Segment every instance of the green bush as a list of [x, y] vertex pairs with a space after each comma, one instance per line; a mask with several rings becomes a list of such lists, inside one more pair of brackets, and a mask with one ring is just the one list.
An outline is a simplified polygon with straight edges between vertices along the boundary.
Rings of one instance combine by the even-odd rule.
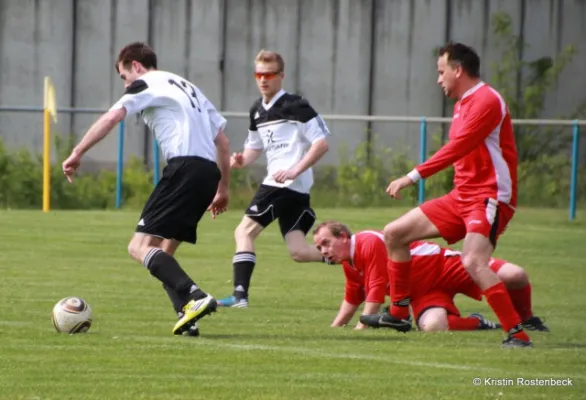
[[[341, 161], [339, 167], [320, 165], [316, 168], [315, 183], [312, 193], [312, 206], [317, 207], [387, 207], [417, 204], [418, 188], [414, 186], [404, 191], [402, 201], [390, 200], [384, 191], [390, 181], [410, 171], [417, 163], [398, 151], [381, 145], [374, 138], [371, 152], [367, 157], [366, 144], [361, 144], [352, 153], [346, 148], [341, 151]], [[569, 196], [569, 186], [571, 162], [567, 157], [544, 155], [533, 160], [522, 161], [519, 166], [519, 205], [524, 206], [551, 207], [567, 207]], [[8, 151], [0, 139], [0, 208], [25, 208], [40, 209], [42, 204], [42, 158], [25, 150]], [[116, 172], [109, 170], [76, 174], [74, 184], [69, 184], [62, 174], [60, 163], [55, 162], [51, 170], [51, 209], [111, 209], [115, 208]], [[122, 204], [124, 208], [141, 209], [153, 189], [153, 172], [146, 169], [143, 160], [132, 158], [126, 162], [123, 175]], [[256, 166], [241, 170], [233, 170], [231, 176], [231, 208], [244, 210], [264, 176], [264, 167]], [[452, 189], [453, 170], [450, 168], [426, 180], [426, 198], [439, 197]], [[579, 201], [586, 204], [586, 168], [582, 167], [579, 173], [578, 189]], [[59, 161], [64, 159], [70, 150], [70, 144], [57, 141], [56, 146]]]

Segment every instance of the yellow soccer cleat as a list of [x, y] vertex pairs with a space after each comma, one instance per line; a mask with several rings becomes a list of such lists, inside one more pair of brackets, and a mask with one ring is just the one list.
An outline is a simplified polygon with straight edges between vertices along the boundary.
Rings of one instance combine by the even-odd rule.
[[203, 317], [216, 311], [217, 303], [213, 296], [208, 294], [206, 297], [198, 300], [190, 300], [183, 308], [183, 312], [184, 314], [175, 325], [173, 329], [173, 335], [181, 335]]

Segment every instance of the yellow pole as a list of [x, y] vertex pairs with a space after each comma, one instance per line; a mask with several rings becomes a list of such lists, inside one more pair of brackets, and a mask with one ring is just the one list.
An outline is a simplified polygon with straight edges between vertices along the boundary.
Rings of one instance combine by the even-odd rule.
[[50, 144], [50, 113], [47, 107], [44, 110], [44, 117], [43, 132], [44, 136], [43, 151], [43, 212], [49, 212], [50, 208], [50, 171], [51, 173], [50, 152], [51, 147]]

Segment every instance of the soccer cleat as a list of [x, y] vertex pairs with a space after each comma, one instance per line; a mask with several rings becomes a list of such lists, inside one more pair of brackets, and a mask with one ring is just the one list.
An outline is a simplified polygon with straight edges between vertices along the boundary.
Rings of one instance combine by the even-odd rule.
[[235, 296], [228, 296], [228, 297], [218, 300], [217, 305], [222, 307], [241, 308], [248, 308], [249, 304], [248, 303], [248, 299], [246, 298], [237, 299]]
[[550, 330], [543, 322], [539, 317], [533, 316], [521, 324], [525, 330], [533, 331], [550, 332]]
[[197, 323], [194, 323], [194, 324], [190, 326], [188, 330], [184, 332], [184, 335], [187, 336], [193, 337], [197, 337], [200, 335], [199, 328]]
[[210, 314], [216, 311], [217, 303], [215, 299], [210, 295], [208, 295], [202, 299], [189, 301], [183, 308], [183, 315], [175, 325], [172, 332], [176, 335], [181, 335], [192, 327], [198, 321], [205, 316]]
[[526, 341], [516, 338], [510, 334], [509, 335], [502, 343], [502, 347], [505, 348], [520, 348], [533, 347], [533, 345], [531, 341]]
[[478, 313], [471, 313], [469, 317], [475, 318], [479, 320], [479, 324], [476, 330], [490, 330], [501, 329], [502, 327], [499, 323], [495, 323], [491, 321], [488, 320], [480, 314]]
[[[199, 330], [198, 324], [196, 323], [194, 323], [194, 324], [190, 326], [188, 330], [183, 333], [185, 336], [198, 337], [200, 333]], [[179, 312], [178, 315], [178, 319], [181, 319], [184, 315], [184, 313], [183, 312]]]
[[405, 319], [398, 319], [394, 317], [387, 313], [380, 314], [360, 315], [360, 322], [363, 324], [373, 328], [391, 328], [396, 330], [400, 332], [407, 332], [412, 329], [412, 325], [411, 318]]

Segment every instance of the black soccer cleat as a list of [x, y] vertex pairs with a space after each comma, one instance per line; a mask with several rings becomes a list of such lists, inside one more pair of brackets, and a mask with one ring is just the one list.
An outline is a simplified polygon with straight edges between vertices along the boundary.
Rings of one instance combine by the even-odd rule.
[[184, 336], [197, 337], [200, 335], [199, 328], [197, 323], [195, 323], [186, 331], [183, 334]]
[[469, 317], [475, 318], [479, 320], [479, 324], [476, 330], [493, 330], [500, 329], [503, 327], [498, 323], [496, 323], [489, 320], [485, 318], [485, 317], [478, 313], [472, 313]]
[[360, 322], [363, 324], [373, 328], [391, 328], [396, 330], [400, 332], [407, 332], [412, 330], [412, 325], [411, 318], [405, 319], [398, 319], [394, 317], [387, 313], [383, 313], [379, 314], [361, 315], [360, 318]]
[[509, 334], [509, 335], [502, 343], [502, 347], [505, 348], [522, 348], [533, 347], [533, 345], [531, 341], [526, 341], [516, 338], [513, 336]]
[[522, 323], [523, 328], [529, 331], [551, 332], [550, 331], [550, 330], [543, 322], [539, 317], [533, 316], [530, 318]]

